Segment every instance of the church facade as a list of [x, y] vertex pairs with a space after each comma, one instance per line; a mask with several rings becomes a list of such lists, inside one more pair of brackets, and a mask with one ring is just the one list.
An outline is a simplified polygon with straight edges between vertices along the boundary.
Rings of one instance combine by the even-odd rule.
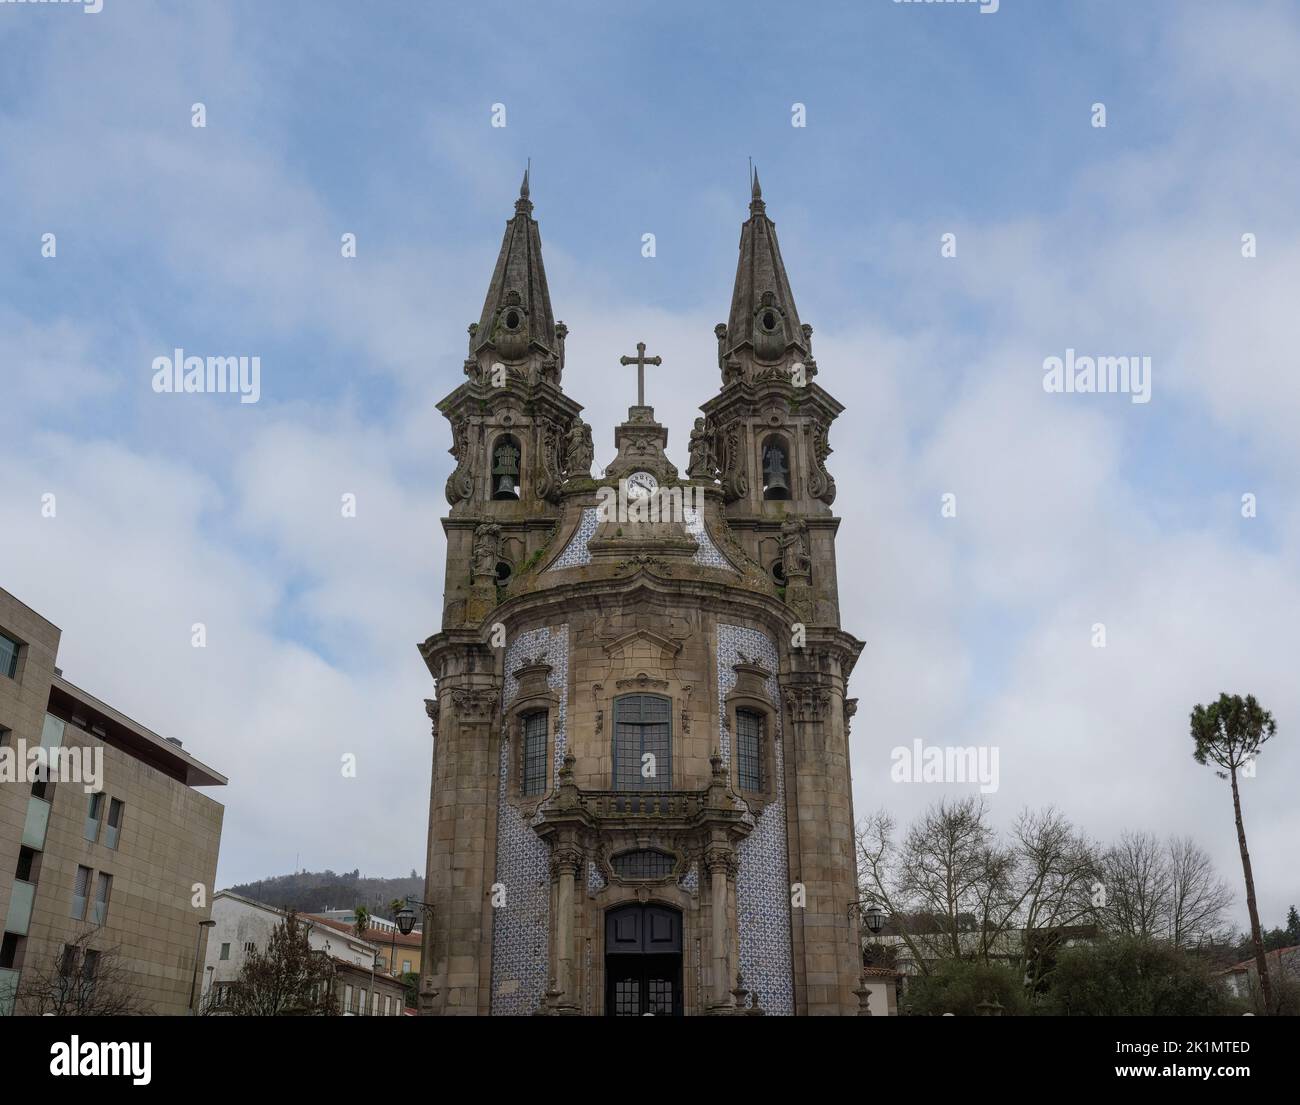
[[[832, 1015], [859, 1013], [862, 989], [850, 768], [848, 679], [863, 645], [840, 627], [829, 432], [842, 407], [818, 383], [809, 326], [801, 322], [756, 176], [727, 321], [715, 327], [719, 378], [690, 434], [688, 468], [680, 473], [664, 453], [669, 434], [643, 396], [614, 431], [615, 457], [594, 478], [595, 446], [580, 404], [562, 389], [567, 328], [554, 318], [526, 174], [477, 323], [470, 326], [464, 381], [438, 405], [450, 424], [455, 467], [446, 483], [446, 576], [442, 628], [419, 647], [437, 688], [426, 704], [434, 735], [421, 1010], [429, 1015]], [[640, 344], [624, 361], [641, 373], [654, 361]]]

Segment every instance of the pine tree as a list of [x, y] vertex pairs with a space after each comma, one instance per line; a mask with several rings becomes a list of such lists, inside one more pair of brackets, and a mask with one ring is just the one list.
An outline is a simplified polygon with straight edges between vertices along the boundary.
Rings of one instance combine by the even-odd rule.
[[1269, 712], [1261, 707], [1254, 696], [1229, 696], [1222, 692], [1218, 701], [1207, 706], [1195, 705], [1190, 718], [1192, 737], [1195, 743], [1194, 760], [1203, 765], [1211, 761], [1223, 770], [1217, 772], [1220, 778], [1230, 778], [1236, 826], [1246, 888], [1246, 897], [1257, 969], [1265, 1010], [1273, 1011], [1272, 994], [1258, 912], [1251, 864], [1247, 846], [1238, 783], [1238, 771], [1256, 758], [1262, 745], [1276, 733], [1276, 723]]

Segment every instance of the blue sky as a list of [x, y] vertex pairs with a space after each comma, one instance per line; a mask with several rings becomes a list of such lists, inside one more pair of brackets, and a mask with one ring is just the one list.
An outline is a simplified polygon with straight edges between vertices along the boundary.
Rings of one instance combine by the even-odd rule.
[[[647, 385], [679, 462], [694, 409], [716, 389], [712, 324], [726, 317], [751, 155], [758, 167], [803, 319], [814, 324], [821, 383], [849, 408], [833, 431], [846, 626], [869, 643], [856, 679], [855, 794], [859, 812], [887, 804], [904, 820], [938, 794], [887, 783], [888, 749], [913, 740], [1002, 746], [998, 816], [1054, 801], [1099, 839], [1125, 828], [1195, 834], [1235, 887], [1239, 878], [1227, 791], [1189, 755], [1186, 712], [1222, 690], [1255, 691], [1283, 726], [1245, 800], [1264, 916], [1272, 924], [1300, 894], [1288, 850], [1300, 832], [1293, 796], [1297, 771], [1297, 380], [1293, 326], [1300, 224], [1295, 211], [1300, 13], [1290, 4], [1003, 2], [995, 15], [964, 4], [743, 5], [196, 3], [106, 0], [99, 15], [61, 6], [0, 5], [0, 367], [9, 475], [0, 494], [0, 583], [62, 626], [65, 673], [228, 773], [222, 883], [308, 866], [393, 874], [423, 867], [429, 681], [413, 645], [438, 625], [448, 431], [432, 404], [453, 388], [527, 157], [556, 315], [571, 326], [566, 390], [586, 406], [602, 462], [635, 382], [616, 360], [643, 339], [666, 360]], [[150, 362], [174, 349], [261, 356], [262, 401], [153, 394]], [[1043, 393], [1042, 360], [1066, 349], [1153, 357], [1153, 402]], [[358, 779], [337, 778], [344, 751], [360, 754]], [[358, 495], [358, 518], [340, 522], [340, 493]], [[958, 519], [939, 518], [939, 495], [958, 494]], [[188, 645], [193, 622], [209, 626], [206, 651]], [[44, 492], [58, 494], [58, 519], [39, 516]], [[1097, 621], [1109, 627], [1105, 652], [1087, 643]], [[358, 258], [340, 258], [342, 233], [357, 234]], [[940, 258], [941, 234], [957, 234], [958, 257]], [[1258, 495], [1259, 517], [1240, 517], [1244, 492]], [[1258, 235], [1258, 258], [1240, 256], [1245, 232]], [[40, 256], [43, 233], [57, 234], [57, 258]], [[190, 126], [192, 103], [206, 105], [207, 128]], [[807, 127], [790, 126], [793, 103], [806, 105]], [[493, 103], [506, 105], [507, 127], [490, 126]], [[1109, 125], [1089, 126], [1099, 100]]]

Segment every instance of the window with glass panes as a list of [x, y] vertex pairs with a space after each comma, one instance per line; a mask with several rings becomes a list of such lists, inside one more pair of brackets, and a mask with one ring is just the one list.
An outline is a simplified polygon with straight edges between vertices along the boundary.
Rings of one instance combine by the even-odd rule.
[[522, 794], [526, 796], [541, 794], [545, 788], [547, 775], [546, 767], [548, 716], [546, 711], [526, 715], [524, 719]]
[[[671, 788], [671, 699], [654, 695], [628, 695], [614, 700], [613, 788], [620, 790], [656, 789], [665, 790]], [[647, 760], [647, 753], [654, 759]]]
[[0, 674], [10, 679], [15, 678], [19, 653], [21, 647], [19, 643], [6, 635], [0, 633]]
[[757, 712], [741, 710], [737, 712], [737, 750], [739, 785], [742, 790], [758, 791], [762, 789], [763, 783], [762, 747], [763, 725], [763, 716]]

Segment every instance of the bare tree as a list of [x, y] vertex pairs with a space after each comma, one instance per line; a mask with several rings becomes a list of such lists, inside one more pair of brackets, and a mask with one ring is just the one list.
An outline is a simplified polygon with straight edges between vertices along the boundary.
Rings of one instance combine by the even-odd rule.
[[1234, 897], [1227, 884], [1219, 878], [1207, 853], [1189, 837], [1170, 837], [1166, 846], [1168, 869], [1168, 916], [1166, 927], [1169, 938], [1177, 946], [1186, 947], [1225, 939], [1226, 915]]
[[1102, 852], [1100, 880], [1104, 897], [1097, 907], [1097, 920], [1107, 931], [1118, 934], [1149, 938], [1162, 938], [1168, 935], [1170, 910], [1171, 878], [1166, 849], [1152, 833], [1127, 831], [1121, 834], [1120, 841]]
[[1067, 818], [1052, 806], [1040, 811], [1022, 810], [1014, 829], [1017, 897], [1005, 914], [1004, 931], [1014, 927], [1021, 932], [1019, 965], [1029, 991], [1034, 992], [1053, 968], [1055, 951], [1071, 927], [1092, 918], [1092, 888], [1098, 879], [1099, 866], [1095, 846], [1074, 828]]
[[265, 953], [254, 947], [245, 961], [237, 981], [205, 1008], [205, 1012], [222, 1012], [247, 1016], [319, 1016], [338, 1015], [338, 1005], [335, 993], [333, 964], [326, 952], [311, 949], [308, 930], [297, 918], [296, 912], [290, 911], [272, 933]]
[[88, 929], [52, 953], [47, 962], [25, 969], [15, 996], [17, 1009], [26, 1014], [40, 1016], [124, 1016], [152, 1014], [153, 1010], [140, 997], [140, 978], [122, 963], [119, 946], [95, 949], [89, 946], [101, 930]]

